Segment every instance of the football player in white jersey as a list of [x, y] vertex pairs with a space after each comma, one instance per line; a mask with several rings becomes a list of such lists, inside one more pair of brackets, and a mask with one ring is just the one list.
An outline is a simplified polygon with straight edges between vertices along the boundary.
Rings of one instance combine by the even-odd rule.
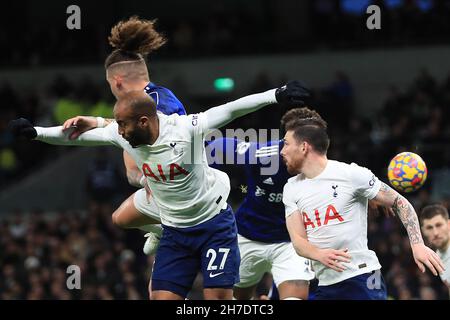
[[289, 179], [283, 190], [287, 227], [294, 246], [299, 255], [313, 260], [313, 267], [319, 282], [315, 299], [386, 299], [386, 290], [380, 271], [381, 266], [375, 253], [367, 248], [367, 212], [369, 199], [376, 199], [382, 206], [390, 207], [400, 218], [407, 231], [415, 261], [422, 273], [427, 266], [435, 276], [445, 270], [441, 260], [434, 251], [424, 245], [417, 216], [411, 204], [402, 196], [381, 181], [369, 170], [353, 163], [349, 164], [327, 159], [329, 140], [326, 130], [316, 119], [304, 119], [287, 122], [284, 144], [281, 154], [290, 173], [297, 175]]
[[445, 272], [440, 275], [441, 279], [447, 286], [449, 290], [449, 299], [450, 297], [450, 225], [449, 214], [447, 208], [439, 204], [435, 204], [433, 205], [429, 205], [424, 207], [419, 215], [423, 232], [428, 242], [435, 248], [437, 253], [443, 262], [445, 267]]
[[[127, 151], [142, 171], [153, 193], [153, 205], [158, 208], [164, 229], [155, 260], [152, 277], [152, 299], [184, 299], [189, 291], [198, 272], [202, 271], [204, 282], [204, 298], [209, 299], [232, 299], [232, 286], [239, 281], [239, 255], [236, 225], [232, 211], [226, 202], [230, 189], [229, 179], [227, 175], [208, 166], [204, 147], [204, 136], [211, 130], [223, 126], [236, 118], [257, 110], [265, 106], [276, 103], [294, 105], [300, 103], [305, 91], [299, 82], [294, 81], [281, 88], [271, 90], [239, 99], [233, 102], [210, 109], [203, 113], [186, 116], [175, 114], [168, 116], [156, 111], [156, 105], [152, 98], [142, 91], [129, 92], [119, 99], [114, 108], [115, 121], [104, 128], [98, 128], [84, 133], [74, 140], [68, 140], [69, 132], [63, 131], [61, 126], [49, 128], [34, 127], [25, 119], [13, 120], [10, 125], [14, 134], [57, 145], [114, 145]], [[152, 205], [145, 200], [137, 204], [139, 210], [145, 211]]]
[[[166, 39], [155, 28], [155, 21], [146, 20], [135, 17], [120, 21], [112, 27], [108, 39], [109, 43], [114, 49], [107, 57], [104, 64], [106, 75], [106, 79], [115, 98], [119, 99], [128, 92], [140, 90], [144, 91], [155, 100], [157, 110], [167, 115], [175, 113], [182, 115], [187, 114], [183, 105], [169, 89], [154, 84], [150, 79], [146, 59], [147, 55], [157, 50], [166, 43]], [[144, 213], [137, 211], [135, 203], [141, 202], [149, 196], [148, 186], [141, 180], [142, 174], [129, 154], [124, 149], [123, 157], [129, 184], [141, 188], [126, 199], [112, 214], [112, 223], [122, 228], [137, 228], [147, 232], [144, 250], [145, 254], [154, 254], [162, 231], [160, 224], [159, 212], [148, 210]], [[99, 127], [104, 127], [113, 120], [93, 117], [78, 116], [65, 121], [63, 127], [71, 130], [71, 138], [74, 139], [87, 130]], [[146, 187], [147, 191], [142, 187]]]

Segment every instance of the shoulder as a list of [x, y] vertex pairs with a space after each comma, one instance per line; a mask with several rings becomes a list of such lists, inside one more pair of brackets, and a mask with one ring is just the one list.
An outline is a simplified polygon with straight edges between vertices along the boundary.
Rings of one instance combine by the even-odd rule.
[[298, 174], [298, 175], [291, 177], [288, 179], [284, 187], [285, 192], [286, 191], [290, 191], [294, 188], [298, 187], [300, 185], [304, 182], [304, 178], [303, 174]]
[[354, 172], [356, 167], [360, 167], [355, 164], [349, 164], [344, 162], [333, 160], [328, 160], [328, 175], [330, 175], [334, 177], [339, 177], [343, 179], [350, 179], [353, 174], [352, 172]]
[[334, 170], [345, 170], [347, 171], [352, 169], [353, 164], [354, 163], [350, 164], [343, 162], [335, 160], [329, 160], [330, 169], [331, 168]]
[[301, 187], [302, 182], [303, 180], [300, 174], [299, 175], [289, 178], [283, 188], [283, 201], [285, 204], [288, 203], [296, 202], [296, 199], [303, 193], [299, 192], [298, 192]]
[[174, 127], [176, 127], [178, 131], [179, 129], [184, 130], [188, 130], [188, 132], [196, 134], [197, 133], [199, 134], [203, 132], [205, 127], [207, 127], [207, 118], [205, 113], [192, 114], [186, 115], [180, 115], [176, 113], [168, 115], [162, 114], [163, 113], [158, 113], [160, 120], [164, 125]]

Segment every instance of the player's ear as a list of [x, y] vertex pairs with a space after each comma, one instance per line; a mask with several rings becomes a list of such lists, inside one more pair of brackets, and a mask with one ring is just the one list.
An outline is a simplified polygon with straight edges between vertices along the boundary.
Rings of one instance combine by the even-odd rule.
[[121, 89], [123, 88], [123, 78], [119, 75], [114, 75], [113, 78], [114, 83], [116, 87], [116, 88]]
[[306, 141], [303, 141], [301, 144], [301, 150], [304, 152], [306, 152], [308, 147], [308, 145]]
[[143, 127], [146, 126], [147, 126], [149, 120], [148, 117], [144, 116], [141, 116], [138, 121], [138, 124]]

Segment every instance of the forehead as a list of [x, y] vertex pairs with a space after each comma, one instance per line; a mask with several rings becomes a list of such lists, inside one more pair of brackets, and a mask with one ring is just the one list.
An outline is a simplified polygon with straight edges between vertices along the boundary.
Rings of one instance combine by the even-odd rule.
[[435, 225], [439, 223], [446, 223], [446, 219], [441, 215], [439, 214], [430, 219], [424, 219], [423, 222], [424, 226], [427, 225]]
[[290, 130], [286, 132], [284, 138], [284, 140], [291, 141], [293, 138], [293, 131]]
[[116, 120], [124, 120], [130, 117], [131, 113], [130, 114], [130, 110], [126, 104], [117, 102], [114, 107], [113, 113]]

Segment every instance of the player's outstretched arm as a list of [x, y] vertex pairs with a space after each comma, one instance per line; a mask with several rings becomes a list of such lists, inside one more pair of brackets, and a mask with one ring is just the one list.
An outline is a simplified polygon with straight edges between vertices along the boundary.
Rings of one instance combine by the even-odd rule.
[[384, 183], [382, 183], [379, 191], [374, 199], [382, 205], [392, 208], [393, 212], [399, 217], [407, 231], [415, 261], [421, 271], [425, 273], [425, 266], [429, 268], [435, 276], [439, 273], [443, 272], [445, 268], [441, 260], [435, 252], [426, 246], [424, 244], [420, 229], [420, 226], [417, 215], [413, 207], [408, 200]]
[[22, 118], [10, 121], [8, 128], [9, 127], [14, 136], [18, 137], [22, 136], [30, 140], [38, 140], [49, 144], [60, 145], [96, 146], [115, 144], [111, 128], [98, 128], [85, 133], [81, 135], [76, 139], [72, 140], [69, 140], [70, 130], [63, 130], [62, 126], [43, 128], [45, 127], [34, 127], [29, 120]]
[[72, 140], [78, 138], [78, 136], [87, 131], [97, 128], [101, 128], [105, 127], [115, 120], [113, 119], [105, 119], [101, 117], [85, 116], [77, 116], [66, 120], [63, 125], [63, 130], [67, 130], [71, 129], [72, 130], [68, 138]]
[[[63, 130], [72, 130], [69, 135], [69, 139], [72, 140], [76, 139], [82, 134], [90, 130], [97, 128], [101, 128], [105, 127], [114, 121], [114, 119], [105, 119], [101, 117], [85, 116], [76, 116], [65, 121], [63, 125]], [[141, 183], [140, 183], [142, 175], [136, 164], [129, 154], [125, 151], [123, 151], [123, 156], [124, 162], [126, 169], [127, 178], [130, 185], [137, 187], [142, 187]]]
[[226, 104], [209, 109], [205, 113], [207, 116], [209, 129], [217, 129], [236, 119], [270, 104], [279, 103], [286, 106], [304, 104], [304, 100], [310, 96], [309, 90], [299, 81], [292, 81], [286, 85], [277, 89], [273, 89], [262, 93], [247, 96]]
[[300, 211], [296, 211], [286, 217], [286, 223], [289, 234], [295, 250], [296, 250], [297, 254], [303, 257], [318, 261], [330, 268], [338, 272], [343, 272], [346, 268], [341, 262], [350, 262], [351, 256], [347, 253], [348, 249], [342, 249], [338, 250], [332, 249], [321, 249], [315, 246], [308, 241], [306, 232]]

